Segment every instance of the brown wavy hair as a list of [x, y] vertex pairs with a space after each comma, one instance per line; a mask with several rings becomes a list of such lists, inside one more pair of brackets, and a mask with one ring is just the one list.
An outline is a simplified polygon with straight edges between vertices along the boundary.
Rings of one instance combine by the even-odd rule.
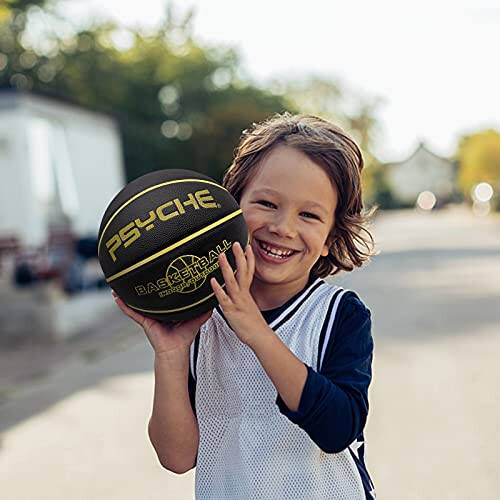
[[361, 267], [374, 253], [374, 240], [367, 227], [375, 208], [367, 213], [364, 209], [362, 198], [361, 175], [364, 163], [361, 151], [355, 142], [341, 128], [326, 120], [312, 115], [293, 115], [286, 113], [275, 115], [260, 123], [252, 123], [252, 128], [243, 132], [232, 163], [224, 175], [223, 186], [240, 202], [243, 191], [254, 175], [262, 159], [276, 144], [283, 144], [294, 148], [305, 154], [315, 163], [326, 171], [338, 193], [338, 202], [335, 212], [335, 221], [328, 238], [330, 251], [327, 256], [319, 258], [311, 270], [314, 275], [322, 278], [343, 271], [351, 271], [356, 267]]

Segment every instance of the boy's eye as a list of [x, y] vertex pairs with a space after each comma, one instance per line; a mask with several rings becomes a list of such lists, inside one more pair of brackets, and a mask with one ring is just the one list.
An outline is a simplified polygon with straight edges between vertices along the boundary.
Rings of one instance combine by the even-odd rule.
[[[271, 208], [276, 208], [275, 204], [266, 200], [260, 200], [255, 203]], [[315, 214], [308, 212], [301, 212], [301, 215], [307, 218], [320, 220], [320, 217]]]
[[272, 208], [276, 206], [272, 203], [268, 201], [264, 200], [260, 200], [256, 203]]
[[307, 218], [311, 218], [318, 219], [319, 221], [319, 217], [317, 215], [307, 212], [302, 212], [302, 216], [303, 215]]

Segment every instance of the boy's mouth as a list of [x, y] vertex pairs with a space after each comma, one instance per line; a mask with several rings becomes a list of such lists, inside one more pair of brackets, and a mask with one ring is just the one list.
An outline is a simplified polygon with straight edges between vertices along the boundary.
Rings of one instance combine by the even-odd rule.
[[263, 255], [276, 261], [283, 261], [287, 260], [296, 253], [298, 253], [298, 251], [286, 247], [278, 246], [268, 242], [261, 240], [256, 239], [257, 244], [260, 251]]

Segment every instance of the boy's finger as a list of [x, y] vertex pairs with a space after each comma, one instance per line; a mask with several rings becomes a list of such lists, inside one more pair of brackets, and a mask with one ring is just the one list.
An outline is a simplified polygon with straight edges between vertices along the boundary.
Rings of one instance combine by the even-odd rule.
[[[211, 278], [210, 283], [216, 297], [219, 303], [223, 310], [224, 310], [224, 306], [228, 304], [229, 298], [223, 288], [218, 282], [216, 278]], [[226, 287], [227, 289], [227, 285], [226, 283]]]
[[220, 268], [223, 275], [224, 281], [226, 287], [227, 293], [231, 296], [236, 293], [238, 288], [238, 284], [235, 278], [233, 270], [228, 262], [227, 257], [225, 253], [221, 253], [218, 258]]
[[252, 249], [250, 244], [247, 244], [246, 250], [247, 268], [247, 278], [251, 284], [252, 281], [255, 269], [255, 257]]
[[237, 269], [237, 273], [238, 283], [240, 283], [240, 277], [245, 278], [247, 271], [247, 261], [245, 255], [239, 242], [235, 242], [233, 245], [233, 254], [235, 258]]

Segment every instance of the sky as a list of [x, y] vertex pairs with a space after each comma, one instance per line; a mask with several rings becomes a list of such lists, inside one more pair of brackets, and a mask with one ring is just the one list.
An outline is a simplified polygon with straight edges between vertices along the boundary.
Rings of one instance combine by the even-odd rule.
[[[422, 140], [435, 153], [446, 156], [453, 154], [462, 135], [488, 128], [500, 129], [500, 66], [499, 62], [500, 4], [497, 0], [421, 0], [417, 2], [387, 0], [369, 1], [310, 0], [304, 1], [284, 0], [177, 0], [173, 5], [179, 15], [194, 7], [194, 35], [196, 40], [205, 44], [233, 47], [239, 51], [243, 67], [255, 83], [267, 84], [273, 80], [288, 79], [313, 74], [329, 78], [362, 96], [381, 98], [381, 102], [376, 115], [380, 123], [374, 150], [380, 160], [390, 162], [405, 159]], [[138, 2], [125, 2], [121, 0], [62, 0], [59, 9], [73, 20], [109, 18], [125, 26], [146, 28], [154, 26], [163, 16], [169, 0], [142, 0]]]

